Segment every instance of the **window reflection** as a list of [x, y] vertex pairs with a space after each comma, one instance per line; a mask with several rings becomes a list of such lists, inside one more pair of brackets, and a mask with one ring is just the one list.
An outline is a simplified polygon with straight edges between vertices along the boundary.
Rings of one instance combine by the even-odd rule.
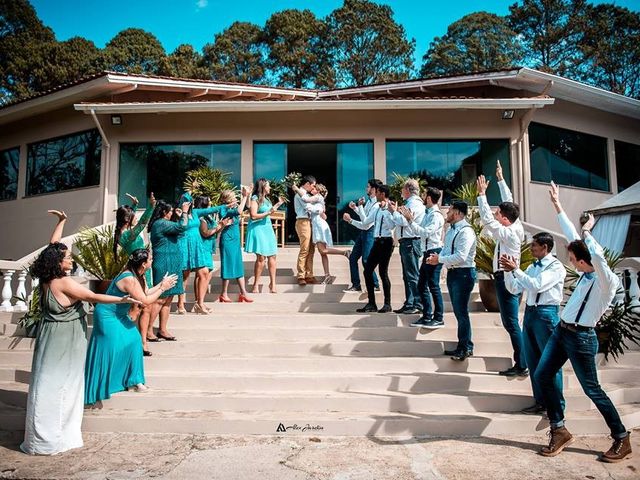
[[27, 195], [34, 195], [89, 186], [100, 185], [100, 170], [101, 138], [99, 133], [96, 129], [28, 145], [27, 168]]
[[618, 192], [620, 192], [636, 183], [640, 180], [640, 145], [637, 145], [616, 140], [614, 143], [616, 164]]
[[17, 189], [19, 162], [19, 148], [13, 148], [0, 152], [0, 200], [13, 200], [17, 198]]

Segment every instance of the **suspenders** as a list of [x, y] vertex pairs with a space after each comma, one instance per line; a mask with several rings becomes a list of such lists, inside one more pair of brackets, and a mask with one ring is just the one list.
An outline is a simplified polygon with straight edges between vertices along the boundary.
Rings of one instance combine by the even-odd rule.
[[[585, 308], [591, 292], [595, 283], [595, 281], [593, 281], [588, 290], [581, 304], [575, 319], [574, 322], [577, 326], [578, 324], [581, 316]], [[581, 276], [576, 285], [577, 286], [584, 277], [584, 276], [585, 275]]]

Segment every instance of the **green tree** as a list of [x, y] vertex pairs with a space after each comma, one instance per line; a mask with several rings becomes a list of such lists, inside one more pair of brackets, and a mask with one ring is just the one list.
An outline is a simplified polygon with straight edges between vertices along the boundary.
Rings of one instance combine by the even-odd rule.
[[326, 45], [327, 41], [327, 26], [308, 9], [302, 10], [290, 9], [275, 13], [267, 20], [264, 30], [264, 40], [268, 50], [267, 66], [279, 85], [298, 88], [321, 86], [330, 86], [332, 82], [331, 65]]
[[327, 19], [332, 56], [336, 73], [336, 84], [340, 86], [354, 86], [405, 79], [413, 72], [413, 53], [415, 49], [415, 39], [407, 40], [404, 28], [393, 19], [393, 10], [387, 5], [380, 5], [367, 0], [345, 0], [343, 6], [333, 11]]
[[265, 69], [266, 55], [260, 27], [249, 22], [235, 22], [221, 33], [215, 35], [213, 43], [206, 44], [203, 49], [203, 64], [208, 70], [211, 78], [222, 81], [246, 83], [265, 83]]
[[467, 15], [449, 26], [446, 34], [442, 37], [437, 37], [432, 41], [428, 50], [423, 57], [422, 76], [438, 76], [508, 68], [518, 64], [522, 56], [521, 47], [514, 32], [509, 28], [504, 18], [487, 12], [480, 12]]
[[169, 55], [162, 60], [160, 68], [160, 74], [174, 77], [205, 79], [209, 78], [207, 67], [203, 66], [202, 56], [189, 44], [181, 44]]
[[34, 75], [40, 77], [40, 83], [44, 85], [51, 83], [58, 85], [72, 82], [90, 74], [92, 74], [102, 70], [102, 63], [100, 50], [96, 47], [94, 43], [82, 37], [74, 37], [66, 41], [53, 43], [49, 51], [48, 57], [48, 61], [41, 65], [34, 71]]
[[159, 72], [162, 62], [165, 56], [165, 51], [158, 39], [152, 34], [141, 29], [133, 28], [129, 28], [120, 32], [111, 40], [107, 44], [103, 52], [103, 60], [107, 69], [119, 72], [133, 73], [156, 74]]
[[49, 52], [55, 44], [55, 37], [52, 30], [44, 25], [37, 16], [36, 12], [27, 0], [0, 0], [0, 102], [6, 102], [21, 97], [30, 95], [50, 87], [52, 82], [42, 83], [42, 78], [33, 74], [38, 67], [48, 62]]
[[569, 76], [580, 63], [580, 52], [577, 43], [580, 32], [581, 19], [584, 14], [585, 6], [585, 0], [524, 0], [520, 3], [515, 3], [509, 7], [510, 13], [508, 17], [509, 25], [518, 35], [523, 45], [526, 54], [524, 59], [527, 65], [539, 70], [563, 76]]
[[640, 15], [636, 12], [610, 4], [600, 4], [593, 6], [589, 5], [585, 16], [578, 45], [584, 57], [584, 63], [578, 76], [580, 80], [590, 83], [607, 90], [640, 99]]

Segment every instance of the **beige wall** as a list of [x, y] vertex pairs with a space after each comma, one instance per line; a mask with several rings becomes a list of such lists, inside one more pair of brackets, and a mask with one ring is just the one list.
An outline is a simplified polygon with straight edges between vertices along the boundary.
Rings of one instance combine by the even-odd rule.
[[[557, 231], [556, 222], [547, 200], [547, 185], [530, 183], [528, 140], [526, 134], [521, 142], [515, 142], [520, 133], [520, 112], [510, 121], [501, 120], [501, 111], [485, 110], [428, 110], [319, 112], [158, 114], [123, 114], [123, 126], [112, 127], [108, 115], [98, 116], [111, 146], [110, 152], [104, 147], [101, 176], [107, 179], [98, 187], [28, 198], [24, 198], [26, 143], [37, 141], [94, 127], [93, 118], [68, 108], [5, 126], [0, 134], [0, 149], [21, 145], [21, 164], [18, 201], [0, 202], [0, 212], [5, 220], [0, 242], [0, 258], [18, 258], [47, 242], [54, 221], [45, 214], [48, 208], [65, 209], [71, 216], [66, 233], [72, 233], [83, 225], [94, 225], [113, 219], [117, 201], [119, 142], [160, 142], [241, 141], [242, 183], [249, 183], [253, 178], [253, 142], [266, 140], [281, 141], [319, 141], [370, 140], [374, 142], [374, 161], [375, 175], [384, 180], [386, 175], [385, 140], [390, 139], [460, 139], [511, 138], [511, 162], [515, 199], [523, 204], [523, 214], [529, 222]], [[534, 121], [636, 143], [640, 135], [640, 122], [557, 101], [557, 105], [535, 112]], [[578, 213], [607, 199], [612, 194], [563, 187], [562, 192], [569, 214], [575, 218]], [[106, 208], [101, 207], [105, 196]]]

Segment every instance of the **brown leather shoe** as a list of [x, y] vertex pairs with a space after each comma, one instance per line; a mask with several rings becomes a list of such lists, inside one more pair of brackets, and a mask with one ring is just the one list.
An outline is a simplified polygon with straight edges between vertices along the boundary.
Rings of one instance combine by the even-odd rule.
[[297, 279], [298, 285], [303, 286], [305, 286], [307, 283], [305, 279], [303, 278], [299, 278]]
[[632, 451], [630, 441], [630, 432], [627, 432], [627, 436], [621, 439], [614, 439], [613, 443], [610, 449], [606, 452], [601, 455], [600, 460], [607, 463], [616, 463], [631, 457]]
[[318, 282], [315, 277], [307, 277], [303, 280], [305, 280], [307, 284], [317, 284]]
[[549, 446], [541, 447], [540, 454], [547, 457], [552, 457], [557, 455], [562, 452], [562, 450], [573, 442], [574, 438], [567, 429], [564, 427], [551, 428], [548, 434], [550, 438]]

